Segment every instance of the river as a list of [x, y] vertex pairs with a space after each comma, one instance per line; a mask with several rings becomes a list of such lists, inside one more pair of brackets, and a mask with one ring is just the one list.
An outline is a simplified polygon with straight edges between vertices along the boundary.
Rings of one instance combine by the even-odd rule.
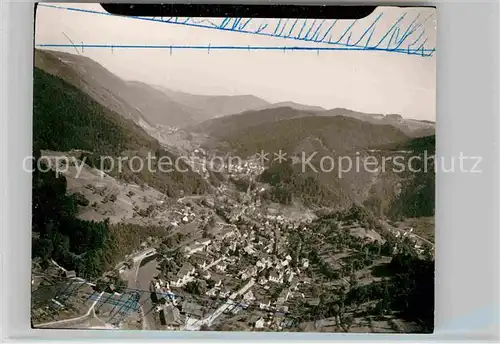
[[[138, 270], [136, 275], [134, 288], [141, 290], [149, 290], [150, 283], [154, 277], [158, 276], [158, 263], [156, 260], [156, 255], [150, 257], [144, 258], [139, 264]], [[145, 321], [146, 329], [155, 330], [157, 327], [154, 309], [154, 305], [151, 299], [151, 295], [148, 293], [142, 293], [140, 301], [145, 316], [144, 321]]]

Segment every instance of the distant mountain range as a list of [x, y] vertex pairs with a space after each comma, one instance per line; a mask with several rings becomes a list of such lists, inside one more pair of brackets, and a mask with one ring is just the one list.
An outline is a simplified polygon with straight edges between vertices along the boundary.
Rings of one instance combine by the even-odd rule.
[[[58, 78], [35, 67], [34, 74], [33, 147], [35, 155], [42, 150], [65, 152], [76, 150], [86, 151], [80, 158], [90, 165], [98, 168], [102, 165], [100, 158], [104, 156], [125, 157], [141, 156], [145, 159], [149, 151], [159, 158], [166, 155], [174, 162], [177, 156], [163, 147], [145, 131], [130, 119], [122, 117], [115, 112], [101, 105], [79, 89]], [[145, 168], [137, 172], [131, 170], [126, 163], [120, 171], [118, 164], [114, 164], [114, 168], [110, 174], [126, 181], [141, 184], [145, 183], [172, 197], [177, 196], [182, 192], [189, 194], [205, 193], [208, 189], [208, 185], [200, 175], [190, 170], [187, 165], [183, 163], [183, 168], [188, 168], [186, 173], [175, 171], [171, 172], [151, 171]]]
[[[289, 154], [315, 151], [327, 154], [334, 152], [338, 153], [351, 151], [355, 149], [363, 149], [386, 144], [407, 141], [408, 137], [400, 130], [390, 125], [378, 125], [352, 118], [342, 116], [328, 117], [315, 115], [309, 116], [298, 116], [304, 112], [285, 108], [279, 108], [290, 117], [275, 121], [230, 128], [226, 125], [211, 134], [218, 137], [216, 141], [220, 147], [228, 146], [228, 150], [243, 156], [251, 155], [262, 150], [269, 152], [276, 152], [281, 150]], [[248, 118], [261, 119], [265, 116], [241, 116], [243, 120]], [[270, 112], [279, 112], [275, 110], [258, 111], [258, 115], [266, 114]], [[269, 114], [266, 118], [273, 118]]]
[[171, 99], [188, 107], [194, 112], [199, 114], [197, 119], [201, 120], [205, 120], [210, 118], [219, 117], [235, 114], [251, 109], [265, 108], [271, 105], [269, 102], [251, 95], [221, 96], [197, 95], [171, 90], [162, 86], [157, 86], [155, 87]]
[[84, 56], [55, 51], [35, 50], [35, 66], [46, 72], [62, 79], [80, 89], [102, 105], [119, 114], [136, 122], [144, 122], [151, 126], [160, 125], [175, 127], [183, 127], [198, 123], [211, 118], [224, 116], [242, 112], [251, 109], [264, 108], [273, 104], [252, 95], [220, 96], [197, 95], [171, 90], [162, 86], [153, 86], [139, 81], [127, 81], [118, 77], [96, 62]]
[[[418, 123], [413, 127], [409, 127], [400, 116], [388, 116], [364, 114], [346, 109], [336, 109], [322, 112], [299, 110], [288, 107], [279, 107], [245, 112], [234, 115], [211, 119], [195, 126], [190, 130], [202, 133], [208, 138], [203, 144], [206, 150], [242, 157], [251, 156], [263, 151], [269, 154], [268, 167], [260, 177], [259, 181], [272, 186], [263, 196], [275, 202], [290, 204], [298, 200], [307, 206], [347, 207], [354, 202], [361, 204], [379, 215], [389, 215], [397, 218], [409, 216], [431, 216], [434, 211], [434, 175], [431, 170], [426, 173], [396, 173], [391, 167], [391, 162], [387, 163], [386, 169], [372, 172], [363, 168], [355, 168], [339, 177], [339, 166], [335, 166], [332, 172], [321, 171], [320, 166], [322, 157], [333, 157], [338, 164], [337, 157], [350, 157], [353, 164], [359, 158], [363, 161], [369, 156], [376, 158], [379, 164], [386, 157], [403, 156], [406, 162], [413, 154], [422, 155], [425, 149], [431, 156], [434, 151], [434, 136], [418, 138], [412, 138], [418, 129], [427, 128], [433, 133], [431, 123]], [[294, 158], [300, 161], [302, 156], [309, 157], [315, 153], [311, 163], [320, 172], [315, 172], [307, 166], [303, 171], [304, 163], [293, 163]], [[274, 154], [280, 151], [286, 153], [287, 161], [280, 163], [273, 161]], [[401, 185], [400, 191], [395, 185]]]
[[431, 135], [435, 134], [435, 126], [434, 122], [405, 119], [399, 115], [391, 115], [369, 114], [359, 112], [347, 109], [339, 108], [328, 110], [317, 110], [316, 107], [302, 106], [290, 102], [288, 103], [278, 103], [284, 106], [275, 106], [279, 104], [271, 104], [267, 108], [258, 110], [252, 110], [229, 116], [211, 119], [196, 125], [190, 129], [216, 136], [227, 135], [229, 130], [234, 131], [250, 127], [279, 121], [287, 119], [303, 117], [346, 117], [356, 119], [376, 125], [389, 125], [400, 130], [406, 135], [412, 137], [419, 137]]
[[[35, 50], [35, 66], [48, 73], [57, 76], [86, 93], [102, 105], [119, 114], [140, 124], [147, 130], [159, 125], [182, 128], [192, 128], [201, 123], [197, 130], [211, 128], [221, 123], [230, 128], [244, 128], [248, 122], [260, 123], [279, 120], [280, 116], [284, 118], [312, 116], [323, 116], [327, 117], [338, 116], [351, 117], [375, 124], [389, 124], [399, 129], [409, 136], [416, 137], [431, 135], [435, 133], [435, 123], [403, 118], [399, 115], [368, 114], [340, 108], [327, 110], [321, 107], [301, 104], [292, 101], [272, 103], [251, 95], [222, 96], [198, 95], [177, 91], [161, 86], [153, 86], [139, 81], [127, 81], [118, 77], [96, 62], [87, 57], [57, 51]], [[238, 115], [247, 112], [248, 116], [260, 117], [270, 116], [267, 120], [245, 119]], [[239, 117], [221, 119], [235, 114]], [[289, 109], [295, 110], [288, 115]], [[263, 111], [260, 115], [257, 111]]]
[[[420, 155], [423, 148], [433, 150], [435, 126], [434, 122], [405, 119], [398, 115], [368, 114], [341, 108], [326, 110], [322, 108], [289, 102], [272, 104], [254, 96], [219, 96], [195, 95], [134, 81], [125, 81], [87, 57], [58, 52], [36, 50], [35, 55], [34, 96], [34, 148], [60, 151], [83, 149], [97, 155], [121, 155], [144, 154], [144, 147], [161, 155], [177, 156], [175, 142], [184, 141], [226, 153], [235, 153], [241, 156], [249, 156], [263, 150], [272, 154], [282, 150], [290, 156], [318, 152], [318, 158], [311, 163], [318, 165], [320, 156], [352, 155], [356, 151], [383, 156], [401, 149], [407, 155], [416, 150]], [[434, 173], [400, 174], [389, 171], [349, 173], [341, 178], [331, 173], [302, 173], [298, 166], [288, 163], [271, 164], [261, 177], [261, 181], [272, 185], [270, 199], [286, 203], [298, 198], [308, 205], [346, 206], [353, 202], [362, 203], [381, 214], [391, 214], [395, 216], [417, 216], [434, 213]], [[179, 195], [183, 191], [188, 194], [208, 192], [209, 184], [196, 172], [167, 174], [157, 173], [133, 173], [125, 170], [121, 178], [138, 183], [146, 183], [171, 196]], [[402, 183], [401, 195], [394, 192], [394, 183]], [[176, 138], [162, 141], [163, 135]]]
[[172, 126], [180, 126], [193, 123], [201, 119], [196, 119], [197, 113], [188, 107], [172, 100], [159, 90], [149, 85], [139, 82], [126, 81], [118, 77], [93, 60], [83, 56], [60, 52], [36, 50], [35, 55], [35, 66], [48, 73], [58, 77], [80, 89], [102, 105], [119, 114], [136, 122], [142, 121], [151, 125], [162, 124]]
[[284, 102], [272, 103], [271, 103], [261, 107], [262, 108], [255, 108], [254, 110], [274, 109], [275, 108], [290, 108], [301, 111], [314, 112], [318, 112], [325, 111], [325, 109], [319, 106], [308, 105], [300, 104], [295, 102], [289, 101]]
[[236, 132], [240, 130], [261, 125], [277, 122], [288, 119], [305, 117], [318, 115], [314, 112], [303, 111], [287, 107], [279, 107], [277, 108], [273, 108], [260, 110], [248, 111], [229, 116], [219, 117], [208, 120], [189, 128], [190, 130], [204, 133], [217, 138]]

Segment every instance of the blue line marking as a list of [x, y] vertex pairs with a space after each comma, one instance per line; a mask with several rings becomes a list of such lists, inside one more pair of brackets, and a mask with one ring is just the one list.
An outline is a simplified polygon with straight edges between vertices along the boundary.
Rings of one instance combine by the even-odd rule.
[[[358, 45], [368, 32], [373, 28], [374, 28], [379, 19], [382, 17], [383, 13], [381, 13], [373, 22], [365, 31], [358, 40], [358, 41], [354, 43], [354, 45]], [[374, 32], [373, 30], [372, 33]]]
[[384, 35], [375, 46], [375, 48], [378, 48], [386, 38], [397, 26], [405, 17], [407, 13], [404, 13], [391, 27]]
[[286, 19], [285, 23], [283, 27], [278, 35], [281, 37], [284, 37], [282, 36], [283, 32], [287, 26], [289, 21], [289, 19]]
[[282, 18], [281, 20], [280, 18], [277, 24], [273, 33], [275, 35], [281, 23]]
[[[337, 22], [339, 20], [336, 20], [338, 19], [334, 20], [330, 27], [327, 30], [324, 34], [323, 36], [320, 40], [320, 41], [324, 41], [325, 38], [328, 34], [333, 28]], [[331, 38], [330, 37], [329, 42], [331, 42]]]
[[296, 38], [298, 39], [302, 38], [300, 37], [302, 33], [302, 32], [304, 29], [306, 25], [307, 21], [307, 20], [304, 19], [304, 22], [299, 33]]
[[234, 29], [232, 30], [236, 30], [236, 29], [239, 25], [242, 19], [243, 18], [237, 18], [233, 24], [232, 28]]
[[[352, 28], [356, 23], [357, 21], [355, 20], [344, 32], [338, 40], [338, 41], [334, 42], [338, 44]], [[346, 45], [348, 45], [347, 43]]]
[[313, 22], [310, 26], [304, 38], [306, 40], [308, 40], [309, 33], [310, 33], [314, 26], [316, 22], [316, 20], [315, 18]]
[[[260, 34], [265, 35], [261, 33], [264, 29], [268, 27], [268, 24], [262, 23], [259, 27], [259, 29], [253, 34]], [[242, 30], [241, 32], [243, 32]]]
[[289, 38], [298, 21], [298, 19], [296, 19], [288, 33], [288, 34], [284, 37]]
[[252, 20], [252, 18], [249, 18], [244, 24], [239, 27], [240, 30], [243, 30]]
[[394, 37], [395, 36], [396, 36], [395, 40], [396, 38], [396, 41], [399, 34], [399, 27], [396, 27], [393, 31], [391, 36], [389, 40], [387, 45], [387, 49], [388, 49], [391, 43], [392, 41], [393, 43]]
[[[383, 12], [374, 21], [358, 38], [353, 37], [352, 28], [358, 21], [353, 21], [343, 33], [335, 38], [330, 34], [337, 21], [335, 19], [332, 24], [323, 26], [325, 20], [314, 30], [316, 19], [312, 23], [305, 18], [298, 33], [294, 32], [299, 19], [295, 19], [291, 28], [287, 29], [288, 19], [283, 26], [281, 18], [276, 24], [270, 25], [263, 19], [259, 21], [251, 18], [223, 18], [218, 23], [208, 19], [188, 17], [182, 20], [178, 17], [163, 18], [147, 17], [122, 17], [123, 18], [186, 26], [247, 34], [259, 35], [263, 36], [300, 41], [304, 41], [336, 46], [336, 48], [326, 50], [372, 50], [403, 53], [411, 55], [421, 55], [427, 57], [431, 56], [436, 51], [436, 47], [423, 47], [416, 49], [411, 47], [424, 38], [425, 31], [423, 25], [434, 13], [418, 24], [419, 14], [404, 30], [400, 27], [402, 20], [407, 16], [406, 12], [394, 22], [390, 29], [381, 31], [383, 35], [377, 43], [373, 45], [369, 44], [377, 28], [377, 24]], [[39, 6], [63, 10], [108, 16], [121, 17], [106, 12], [48, 4], [41, 4]], [[364, 44], [362, 41], [370, 31], [368, 39]], [[307, 50], [307, 46], [302, 49], [285, 49], [288, 50]], [[258, 22], [253, 28], [248, 25]], [[347, 42], [340, 42], [347, 36]], [[386, 47], [381, 46], [386, 41]], [[404, 32], [401, 37], [399, 32]], [[417, 39], [411, 38], [418, 35]], [[410, 38], [413, 42], [409, 43]]]
[[312, 37], [311, 36], [311, 40], [313, 40], [314, 41], [319, 34], [319, 30], [321, 29], [323, 25], [326, 20], [324, 19], [316, 29]]
[[229, 22], [230, 20], [230, 18], [224, 18], [224, 19], [220, 26], [219, 27], [219, 28], [224, 29]]
[[[413, 55], [422, 55], [423, 51], [425, 56], [430, 56], [436, 49], [423, 49], [423, 45], [417, 49], [408, 51], [408, 48], [392, 49], [376, 49], [368, 47], [357, 47], [353, 46], [349, 47], [318, 47], [296, 46], [239, 46], [199, 45], [128, 45], [106, 44], [84, 44], [82, 45], [77, 45], [85, 48], [102, 48], [111, 49], [112, 46], [115, 49], [181, 49], [206, 50], [261, 50], [276, 51], [280, 50], [289, 51], [343, 51], [380, 50]], [[73, 45], [69, 44], [37, 44], [36, 47], [43, 48], [73, 48]]]
[[413, 42], [408, 45], [408, 49], [409, 48], [413, 45], [417, 43], [423, 36], [425, 32], [425, 29], [418, 37], [418, 38], [413, 41]]

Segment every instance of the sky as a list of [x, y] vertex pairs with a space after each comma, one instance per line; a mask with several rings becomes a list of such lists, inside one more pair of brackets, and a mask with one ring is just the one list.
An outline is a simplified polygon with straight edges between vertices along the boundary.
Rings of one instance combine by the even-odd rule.
[[[136, 80], [194, 94], [225, 95], [253, 95], [271, 102], [291, 101], [304, 104], [321, 106], [327, 109], [344, 108], [370, 113], [389, 114], [400, 114], [404, 117], [434, 121], [436, 117], [436, 51], [429, 57], [394, 52], [366, 50], [346, 51], [304, 50], [286, 51], [278, 50], [154, 49], [108, 47], [92, 48], [84, 45], [153, 45], [273, 47], [291, 46], [314, 47], [332, 47], [331, 44], [307, 42], [224, 30], [210, 29], [191, 26], [67, 10], [68, 7], [94, 11], [105, 12], [99, 4], [56, 4], [59, 8], [40, 6], [37, 11], [35, 44], [73, 44], [77, 46], [45, 48], [81, 54], [96, 61], [112, 72], [126, 80]], [[363, 35], [378, 16], [382, 15], [372, 27], [373, 35], [371, 42], [377, 42], [405, 12], [406, 16], [398, 22], [401, 26], [400, 37], [413, 22], [419, 29], [410, 34], [400, 47], [404, 48], [413, 41], [424, 42], [426, 48], [436, 48], [436, 17], [434, 9], [424, 8], [407, 9], [379, 7], [369, 16], [356, 22], [341, 20], [328, 32], [330, 36], [340, 38], [347, 28], [351, 26], [352, 43], [358, 36], [368, 42], [368, 34]], [[250, 23], [245, 31], [256, 30], [264, 21], [257, 19]], [[269, 26], [265, 33], [278, 24], [278, 19], [264, 20]], [[298, 33], [299, 25], [293, 28], [291, 20], [288, 28]], [[325, 24], [318, 32], [327, 32]], [[344, 35], [341, 42], [347, 42], [348, 35]], [[319, 20], [313, 28], [321, 27]]]

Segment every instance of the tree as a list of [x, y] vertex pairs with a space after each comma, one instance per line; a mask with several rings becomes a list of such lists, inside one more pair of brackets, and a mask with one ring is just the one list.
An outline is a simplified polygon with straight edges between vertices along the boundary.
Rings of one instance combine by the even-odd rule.
[[43, 260], [47, 260], [50, 259], [53, 253], [54, 248], [53, 247], [52, 241], [51, 239], [47, 237], [43, 237], [43, 238], [34, 239], [33, 241], [32, 250], [32, 255], [35, 257], [39, 257]]
[[162, 297], [158, 299], [158, 303], [162, 305], [165, 305], [167, 301], [165, 297]]
[[207, 285], [205, 281], [202, 281], [197, 280], [189, 282], [184, 286], [184, 290], [189, 293], [195, 295], [201, 295], [205, 293], [206, 291]]
[[341, 319], [342, 325], [343, 328], [345, 332], [349, 332], [349, 330], [353, 323], [353, 319], [354, 320], [352, 316], [346, 316]]
[[381, 247], [381, 254], [384, 256], [392, 256], [393, 251], [393, 247], [389, 241], [386, 241]]
[[176, 233], [176, 237], [175, 241], [178, 243], [183, 242], [181, 241], [185, 238], [185, 234], [178, 232]]
[[425, 242], [422, 247], [424, 259], [429, 261], [434, 259], [434, 249], [429, 243]]
[[207, 223], [209, 227], [210, 228], [214, 228], [216, 224], [216, 220], [214, 216], [212, 216], [214, 215], [210, 216]]
[[356, 276], [353, 272], [350, 276], [349, 281], [351, 289], [352, 288], [356, 288], [358, 284], [358, 281]]
[[173, 253], [172, 257], [175, 262], [178, 266], [182, 266], [186, 260], [186, 258], [184, 254], [180, 248], [177, 248]]
[[212, 289], [215, 285], [215, 281], [211, 279], [210, 279], [205, 283], [207, 283], [207, 287], [208, 289]]
[[202, 238], [206, 239], [207, 238], [209, 237], [208, 228], [208, 226], [204, 225], [202, 229]]

